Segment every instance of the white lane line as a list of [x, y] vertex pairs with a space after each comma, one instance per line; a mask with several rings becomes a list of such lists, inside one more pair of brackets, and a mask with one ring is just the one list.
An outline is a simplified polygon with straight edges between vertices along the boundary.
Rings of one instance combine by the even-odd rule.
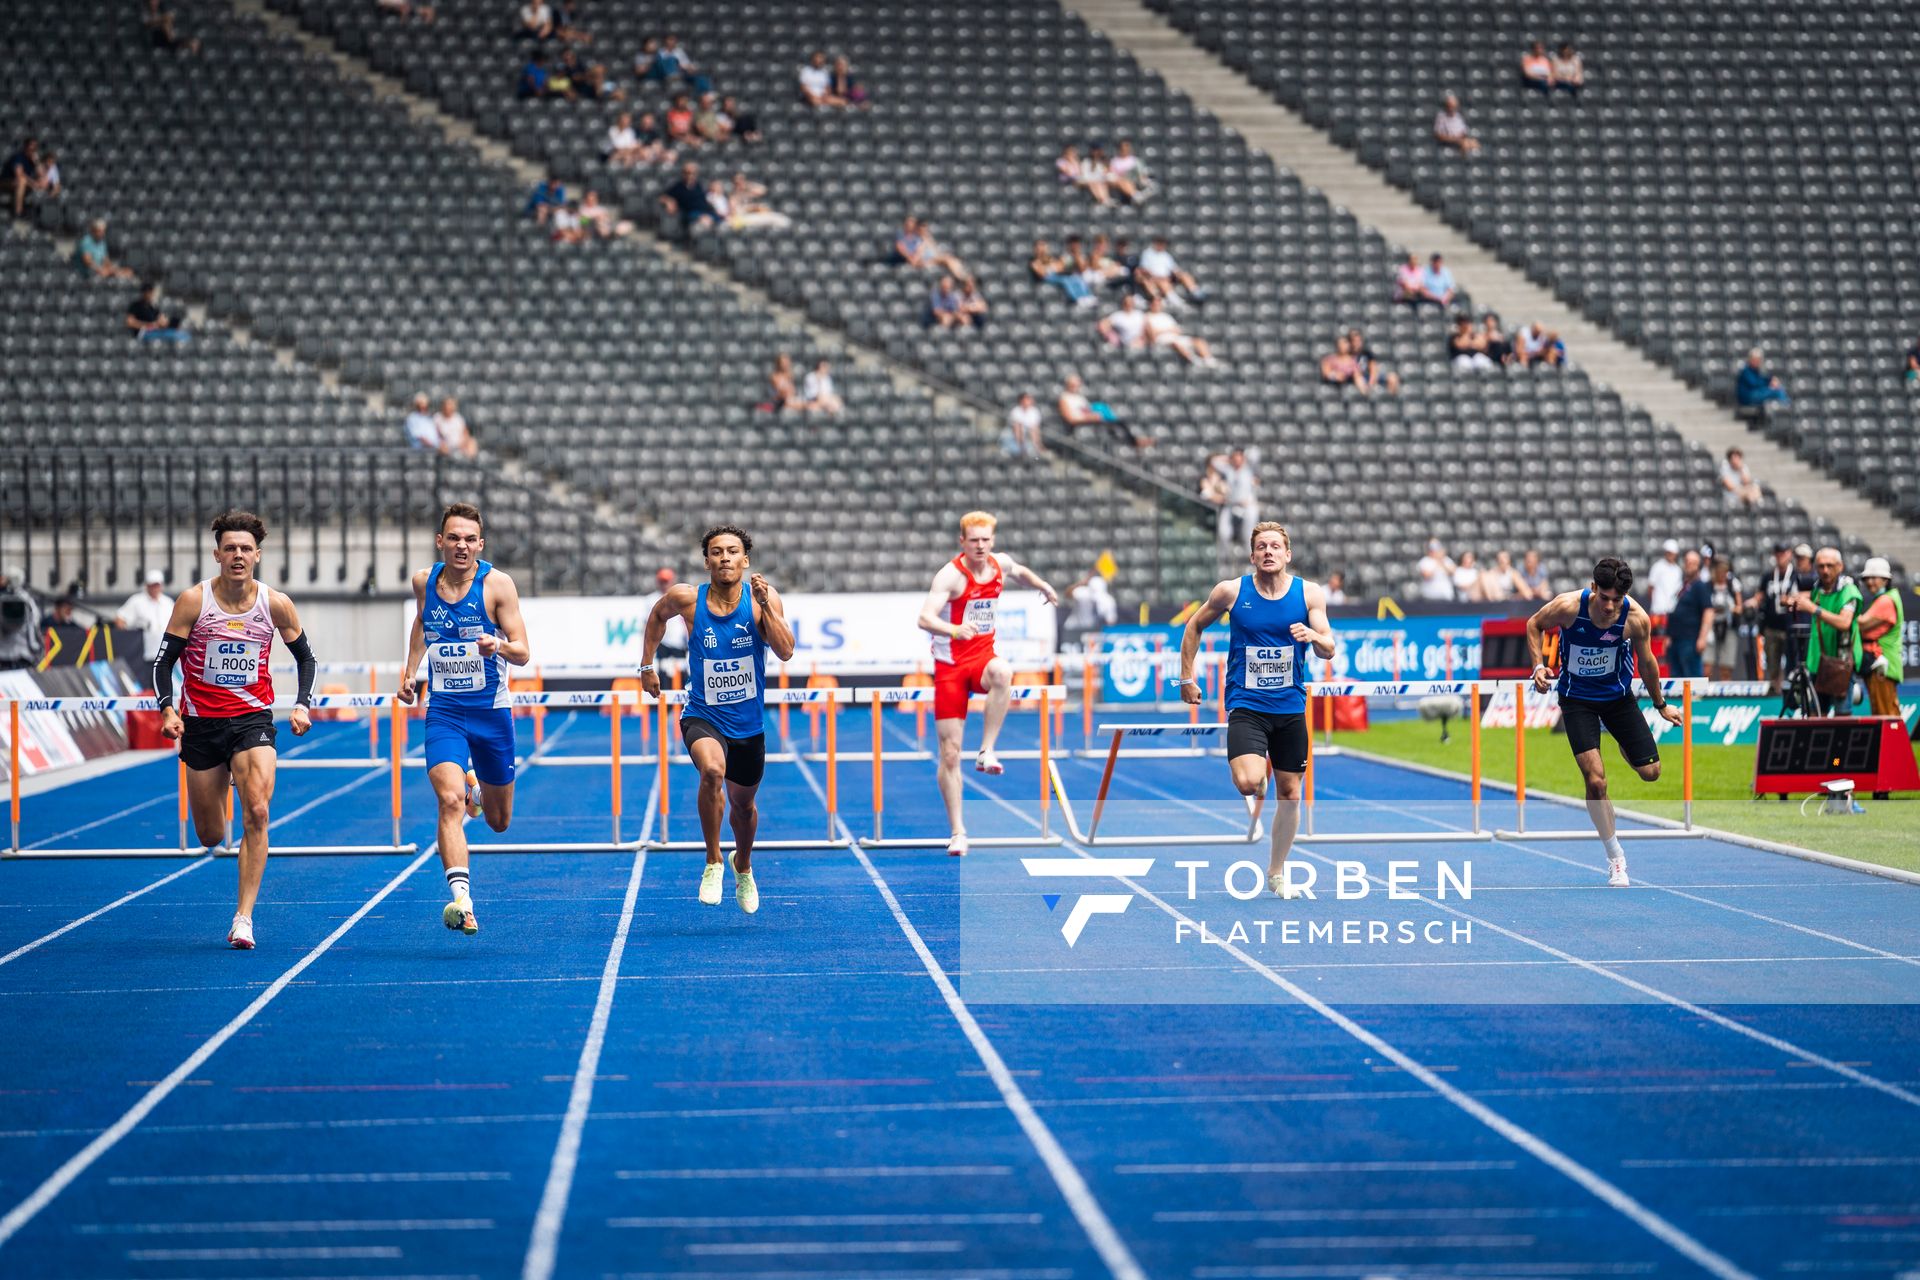
[[477, 1231], [494, 1229], [496, 1222], [488, 1218], [446, 1219], [338, 1219], [201, 1222], [147, 1222], [82, 1224], [73, 1229], [79, 1235], [187, 1235], [331, 1233], [372, 1232]]
[[211, 856], [203, 856], [197, 860], [86, 915], [80, 917], [40, 937], [18, 947], [0, 958], [1, 967], [47, 943], [106, 914], [207, 864], [213, 860]]
[[612, 1176], [622, 1180], [672, 1180], [735, 1179], [775, 1180], [786, 1179], [890, 1179], [899, 1178], [1012, 1176], [1014, 1168], [1004, 1165], [889, 1165], [885, 1166], [752, 1167], [618, 1170]]
[[548, 1280], [554, 1273], [558, 1247], [596, 1077], [617, 987], [617, 981], [646, 861], [644, 848], [635, 853], [618, 924], [605, 963], [594, 1009], [573, 1080], [568, 1103], [523, 1264], [522, 1275], [526, 1280]]
[[1205, 1224], [1238, 1223], [1451, 1221], [1457, 1220], [1507, 1221], [1588, 1217], [1591, 1211], [1585, 1208], [1443, 1206], [1422, 1208], [1338, 1209], [1334, 1208], [1225, 1210], [1159, 1211], [1153, 1214], [1155, 1222]]
[[1510, 1160], [1429, 1160], [1425, 1161], [1324, 1161], [1125, 1164], [1116, 1166], [1115, 1173], [1126, 1175], [1181, 1176], [1220, 1174], [1304, 1175], [1338, 1173], [1409, 1173], [1510, 1171], [1518, 1167], [1518, 1162]]
[[685, 1247], [688, 1255], [696, 1257], [789, 1256], [858, 1254], [875, 1255], [944, 1254], [961, 1253], [965, 1246], [958, 1240], [933, 1240], [929, 1241], [776, 1241], [741, 1243], [689, 1244]]
[[[1884, 1080], [1726, 1016], [1708, 1008], [1637, 980], [1595, 961], [1584, 959], [1543, 941], [1472, 914], [1438, 898], [1416, 895], [1421, 901], [1451, 915], [1473, 923], [1670, 1006], [1807, 1063], [1832, 1072], [1912, 1106], [1920, 1107], [1920, 1093]], [[1180, 797], [1134, 779], [1129, 784], [1173, 803], [1208, 813]], [[1333, 866], [1337, 860], [1311, 852], [1311, 836], [1296, 845], [1296, 853]], [[1368, 872], [1367, 880], [1386, 888], [1387, 881]]]
[[1013, 1213], [893, 1213], [650, 1217], [619, 1217], [606, 1219], [606, 1226], [619, 1229], [672, 1229], [705, 1230], [835, 1228], [856, 1227], [913, 1227], [1011, 1225], [1040, 1225], [1045, 1219], [1040, 1213], [1017, 1212]]
[[108, 1179], [108, 1185], [124, 1187], [153, 1186], [284, 1185], [387, 1184], [501, 1182], [510, 1181], [509, 1173], [488, 1171], [373, 1171], [367, 1172], [252, 1174], [168, 1175], [113, 1176]]
[[1794, 1157], [1653, 1158], [1645, 1159], [1622, 1159], [1621, 1167], [1654, 1169], [1705, 1168], [1867, 1168], [1920, 1166], [1920, 1156], [1865, 1156], [1825, 1157], [1802, 1156]]
[[[1079, 1225], [1115, 1280], [1146, 1280], [1146, 1273], [1136, 1261], [1081, 1174], [1011, 1074], [1005, 1062], [979, 1024], [866, 852], [854, 841], [851, 850], [888, 907], [1024, 1134], [1041, 1158]], [[827, 798], [804, 760], [795, 760], [801, 774], [824, 806]], [[853, 841], [852, 831], [840, 821], [841, 832]]]
[[117, 1121], [68, 1160], [0, 1220], [1, 1248], [68, 1186], [142, 1122], [166, 1098], [252, 1020], [299, 976], [437, 852], [437, 842], [422, 852], [333, 931], [257, 996], [251, 1003], [154, 1086]]
[[390, 1260], [402, 1257], [402, 1250], [395, 1246], [283, 1246], [279, 1247], [256, 1247], [129, 1250], [126, 1255], [129, 1260], [146, 1262], [328, 1260]]
[[1328, 1280], [1333, 1277], [1354, 1277], [1358, 1280], [1376, 1280], [1384, 1276], [1397, 1280], [1436, 1280], [1443, 1277], [1457, 1277], [1461, 1280], [1485, 1280], [1489, 1277], [1510, 1276], [1533, 1280], [1543, 1276], [1566, 1277], [1643, 1275], [1656, 1270], [1654, 1262], [1564, 1262], [1556, 1260], [1549, 1265], [1533, 1262], [1424, 1263], [1411, 1265], [1395, 1263], [1326, 1263], [1307, 1265], [1259, 1265], [1196, 1267], [1191, 1273], [1193, 1280]]
[[[1223, 941], [1220, 949], [1416, 1079], [1475, 1120], [1530, 1155], [1564, 1175], [1670, 1248], [1722, 1280], [1755, 1280], [1748, 1273], [1589, 1168], [1454, 1085], [1406, 1053], [1233, 945]], [[1174, 919], [1197, 929], [1199, 924], [1154, 893], [1132, 881], [1117, 879]], [[963, 782], [1032, 826], [1038, 822], [968, 776]], [[1070, 842], [1064, 847], [1092, 856]]]
[[1255, 1248], [1277, 1251], [1307, 1249], [1353, 1249], [1386, 1250], [1414, 1248], [1489, 1249], [1531, 1248], [1537, 1241], [1537, 1236], [1520, 1234], [1449, 1235], [1390, 1235], [1258, 1237], [1252, 1241]]

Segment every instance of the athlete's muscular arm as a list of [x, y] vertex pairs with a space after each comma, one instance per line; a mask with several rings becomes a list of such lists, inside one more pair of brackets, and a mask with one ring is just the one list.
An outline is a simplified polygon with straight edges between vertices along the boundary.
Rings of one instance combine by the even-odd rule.
[[1059, 594], [1051, 585], [1030, 568], [1013, 560], [1012, 556], [1000, 554], [1003, 572], [1014, 579], [1025, 582], [1039, 590], [1051, 605], [1057, 605], [1060, 599]]
[[1529, 618], [1527, 626], [1527, 645], [1533, 665], [1532, 680], [1537, 692], [1546, 693], [1554, 673], [1544, 662], [1546, 632], [1564, 627], [1575, 621], [1579, 615], [1579, 592], [1567, 592], [1556, 596]]
[[[297, 672], [296, 704], [290, 716], [290, 727], [296, 736], [304, 736], [311, 727], [310, 708], [317, 665], [291, 598], [282, 593], [271, 592], [269, 602], [269, 612], [273, 623], [295, 659]], [[270, 590], [261, 583], [259, 590]]]
[[1201, 643], [1202, 632], [1230, 611], [1239, 588], [1237, 580], [1218, 582], [1207, 598], [1189, 619], [1181, 643], [1179, 673], [1181, 698], [1186, 702], [1197, 706], [1201, 700], [1201, 690], [1194, 678], [1194, 665]]
[[186, 589], [176, 599], [167, 629], [155, 657], [153, 669], [153, 682], [162, 710], [162, 735], [171, 740], [178, 740], [184, 732], [183, 721], [173, 703], [173, 670], [183, 653], [202, 606], [202, 587], [197, 584]]
[[417, 695], [417, 674], [426, 652], [423, 621], [425, 589], [430, 570], [420, 570], [413, 575], [412, 586], [416, 602], [415, 617], [410, 629], [407, 652], [395, 697], [403, 704], [412, 705]]
[[1335, 653], [1336, 640], [1326, 613], [1325, 590], [1318, 584], [1303, 581], [1303, 597], [1310, 617], [1305, 624], [1295, 623], [1291, 629], [1292, 638], [1297, 642], [1310, 643], [1317, 655], [1323, 659], [1331, 659]]
[[643, 637], [642, 666], [641, 678], [643, 691], [649, 696], [658, 698], [660, 691], [660, 683], [657, 671], [653, 669], [657, 649], [664, 637], [668, 621], [674, 617], [689, 617], [697, 598], [697, 590], [692, 584], [674, 584], [658, 599], [649, 614]]
[[796, 643], [794, 634], [784, 615], [784, 607], [780, 597], [761, 574], [751, 574], [749, 585], [753, 596], [756, 613], [756, 623], [770, 647], [783, 663], [791, 661]]
[[1628, 617], [1626, 627], [1627, 636], [1635, 655], [1635, 668], [1646, 687], [1653, 706], [1667, 722], [1676, 726], [1682, 724], [1682, 712], [1667, 702], [1661, 689], [1660, 669], [1651, 647], [1651, 619], [1643, 608], [1634, 602]]
[[503, 656], [510, 665], [525, 666], [530, 660], [530, 648], [516, 586], [508, 575], [496, 569], [488, 573], [483, 590], [484, 602], [494, 622], [496, 634], [478, 636], [477, 647], [483, 657]]
[[944, 617], [951, 602], [961, 594], [963, 587], [959, 579], [959, 571], [950, 562], [937, 573], [929, 593], [924, 602], [917, 623], [918, 627], [933, 634], [959, 640], [973, 639], [977, 633], [969, 623], [954, 624]]

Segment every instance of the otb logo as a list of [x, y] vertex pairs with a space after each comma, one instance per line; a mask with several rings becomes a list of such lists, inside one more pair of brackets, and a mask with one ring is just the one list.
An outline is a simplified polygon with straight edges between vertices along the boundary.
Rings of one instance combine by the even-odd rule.
[[[1023, 858], [1022, 862], [1029, 875], [1038, 878], [1124, 878], [1145, 876], [1155, 863], [1153, 858], [1069, 858]], [[1075, 945], [1091, 917], [1098, 914], [1120, 914], [1126, 911], [1135, 896], [1131, 893], [1111, 894], [1087, 893], [1076, 897], [1061, 930], [1070, 948]], [[1046, 894], [1042, 896], [1050, 911], [1056, 907], [1062, 895]]]

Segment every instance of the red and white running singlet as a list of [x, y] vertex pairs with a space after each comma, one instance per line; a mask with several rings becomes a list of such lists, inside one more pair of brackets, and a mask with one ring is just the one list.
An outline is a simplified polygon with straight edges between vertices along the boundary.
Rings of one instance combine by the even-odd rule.
[[932, 648], [935, 661], [965, 667], [989, 661], [995, 653], [995, 602], [1002, 593], [1003, 571], [997, 558], [991, 559], [992, 575], [986, 582], [977, 581], [968, 568], [964, 554], [956, 557], [952, 563], [959, 571], [966, 585], [963, 594], [949, 602], [947, 621], [954, 625], [970, 624], [979, 634], [970, 639], [956, 640], [944, 635], [933, 635]]
[[270, 589], [263, 583], [256, 583], [254, 606], [240, 614], [228, 614], [218, 606], [214, 591], [215, 579], [202, 583], [202, 609], [192, 628], [183, 657], [184, 673], [181, 707], [183, 715], [228, 718], [272, 708], [274, 692], [268, 661], [276, 629], [270, 615]]

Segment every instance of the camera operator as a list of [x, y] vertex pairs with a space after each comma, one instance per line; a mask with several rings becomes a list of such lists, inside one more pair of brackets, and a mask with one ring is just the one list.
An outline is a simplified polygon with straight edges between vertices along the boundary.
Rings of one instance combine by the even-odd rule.
[[1817, 714], [1806, 661], [1812, 633], [1812, 615], [1800, 609], [1800, 599], [1808, 597], [1818, 588], [1818, 577], [1814, 570], [1812, 548], [1804, 543], [1792, 548], [1788, 557], [1776, 556], [1776, 566], [1766, 587], [1769, 596], [1768, 627], [1779, 627], [1778, 659], [1771, 662], [1773, 682], [1782, 695], [1782, 716]]
[[0, 570], [0, 671], [30, 667], [37, 663], [43, 644], [40, 608], [25, 585], [23, 570], [10, 566]]
[[1790, 543], [1776, 543], [1773, 548], [1773, 562], [1767, 576], [1761, 579], [1757, 590], [1745, 601], [1749, 610], [1757, 611], [1767, 669], [1756, 673], [1756, 677], [1768, 680], [1768, 694], [1778, 694], [1782, 688], [1782, 678], [1787, 666], [1787, 634], [1793, 623], [1793, 611], [1784, 599], [1794, 591], [1796, 572]]

